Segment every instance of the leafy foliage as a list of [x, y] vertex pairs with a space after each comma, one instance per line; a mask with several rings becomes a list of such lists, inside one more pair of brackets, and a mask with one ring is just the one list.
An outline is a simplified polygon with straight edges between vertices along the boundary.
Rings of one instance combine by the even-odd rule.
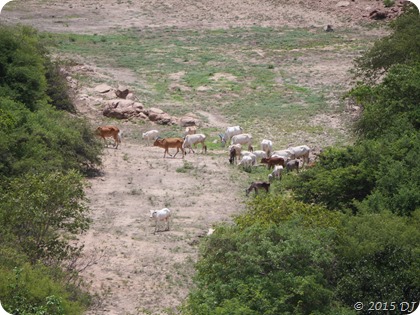
[[[420, 232], [418, 228], [420, 222], [419, 211], [416, 211], [410, 219], [396, 216], [388, 213], [372, 214], [366, 214], [350, 217], [343, 223], [342, 236], [337, 247], [337, 256], [339, 257], [336, 292], [341, 301], [348, 305], [353, 305], [358, 301], [362, 301], [366, 306], [371, 301], [418, 301], [420, 297], [420, 283], [417, 275], [420, 268], [420, 258], [418, 245], [420, 241]], [[369, 314], [366, 308], [361, 314]]]
[[59, 173], [37, 174], [27, 174], [12, 181], [0, 198], [0, 221], [4, 229], [1, 233], [10, 232], [16, 239], [16, 246], [21, 247], [31, 261], [35, 262], [40, 259], [50, 262], [61, 261], [69, 257], [78, 248], [67, 244], [64, 233], [77, 234], [87, 229], [89, 221], [86, 215], [87, 207], [83, 204], [84, 196], [84, 186], [80, 176], [76, 172], [71, 171], [65, 175]]
[[32, 266], [27, 263], [20, 268], [9, 269], [0, 267], [0, 276], [3, 280], [0, 284], [0, 294], [2, 297], [2, 305], [5, 310], [12, 314], [29, 315], [41, 315], [52, 314], [56, 315], [73, 314], [75, 315], [83, 313], [85, 307], [81, 303], [73, 301], [71, 296], [60, 282], [53, 279], [46, 268], [41, 265]]
[[373, 48], [368, 51], [361, 57], [356, 60], [357, 72], [360, 76], [366, 79], [375, 79], [385, 73], [395, 64], [410, 64], [420, 61], [420, 35], [418, 31], [420, 27], [419, 11], [415, 5], [413, 4], [407, 6], [404, 14], [390, 24], [392, 32], [390, 35], [374, 43]]
[[358, 121], [355, 126], [357, 133], [359, 137], [368, 139], [388, 137], [399, 137], [409, 132], [414, 132], [419, 131], [420, 127], [420, 62], [410, 65], [397, 65], [392, 68], [384, 79], [382, 83], [373, 87], [369, 87], [362, 85], [353, 90], [350, 94], [357, 102], [363, 106], [363, 115]]
[[[370, 301], [418, 301], [420, 297], [420, 283], [417, 276], [420, 270], [419, 233], [420, 205], [420, 144], [419, 121], [420, 115], [419, 20], [417, 9], [411, 8], [393, 24], [393, 33], [379, 42], [358, 61], [358, 73], [364, 75], [366, 82], [359, 85], [349, 93], [364, 110], [355, 128], [358, 138], [355, 145], [342, 148], [326, 148], [320, 156], [316, 166], [282, 182], [282, 191], [288, 195], [271, 194], [257, 197], [248, 203], [246, 212], [234, 218], [236, 225], [218, 227], [215, 233], [202, 244], [201, 257], [197, 265], [196, 288], [190, 295], [183, 309], [184, 314], [354, 314], [354, 305], [358, 300], [368, 306]], [[374, 86], [371, 80], [384, 73], [382, 81]], [[360, 313], [371, 314], [366, 306]]]
[[327, 282], [329, 272], [328, 267], [335, 257], [331, 251], [324, 249], [329, 247], [334, 238], [332, 230], [322, 229], [310, 229], [297, 226], [292, 222], [276, 225], [271, 225], [263, 227], [257, 224], [242, 230], [232, 227], [220, 227], [205, 244], [201, 253], [202, 257], [197, 266], [198, 273], [196, 279], [197, 289], [189, 297], [188, 304], [185, 308], [185, 314], [309, 314], [315, 312], [325, 312], [330, 309], [333, 295]]
[[31, 110], [35, 110], [47, 103], [48, 98], [45, 93], [47, 86], [45, 75], [43, 52], [41, 50], [38, 39], [35, 33], [34, 29], [28, 27], [12, 28], [0, 26], [0, 97], [8, 97], [18, 102], [22, 103]]
[[76, 242], [77, 235], [88, 228], [89, 222], [84, 192], [85, 184], [81, 172], [87, 173], [100, 164], [99, 156], [101, 145], [94, 135], [88, 122], [58, 109], [72, 111], [70, 99], [66, 95], [66, 85], [60, 80], [57, 66], [48, 59], [46, 50], [40, 43], [37, 33], [29, 27], [13, 27], [0, 26], [0, 207], [0, 294], [3, 306], [11, 313], [27, 315], [64, 314], [81, 314], [88, 302], [79, 288], [71, 284], [61, 269], [62, 264], [78, 257], [82, 248]]

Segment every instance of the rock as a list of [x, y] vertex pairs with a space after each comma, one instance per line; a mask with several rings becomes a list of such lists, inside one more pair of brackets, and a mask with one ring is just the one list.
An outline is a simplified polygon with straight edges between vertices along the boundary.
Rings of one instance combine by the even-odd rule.
[[369, 17], [372, 19], [379, 20], [387, 18], [388, 14], [387, 12], [379, 10], [378, 11], [377, 9], [370, 12]]
[[206, 86], [200, 86], [196, 88], [196, 91], [201, 92], [205, 92], [209, 90], [211, 90], [211, 88]]
[[346, 7], [350, 5], [350, 2], [348, 1], [340, 1], [335, 5], [338, 7]]
[[141, 114], [144, 108], [143, 104], [129, 100], [116, 99], [118, 100], [114, 100], [108, 101], [108, 106], [104, 109], [103, 114], [104, 116], [114, 118], [121, 119], [125, 119], [138, 116]]
[[105, 93], [109, 92], [112, 88], [106, 84], [101, 84], [97, 86], [93, 89], [97, 92], [101, 93]]
[[334, 28], [333, 30], [332, 25], [328, 25], [324, 27], [324, 31], [327, 32], [334, 32]]
[[201, 121], [200, 120], [196, 115], [192, 113], [189, 113], [178, 119], [178, 124], [183, 127], [192, 126], [199, 126], [201, 125]]
[[129, 90], [128, 89], [122, 90], [117, 89], [115, 92], [116, 96], [119, 98], [126, 99], [127, 95], [129, 94]]
[[[156, 121], [158, 124], [165, 125], [171, 125], [173, 123], [172, 118], [169, 114], [165, 113], [161, 114], [159, 114]], [[150, 120], [150, 115], [149, 118]]]

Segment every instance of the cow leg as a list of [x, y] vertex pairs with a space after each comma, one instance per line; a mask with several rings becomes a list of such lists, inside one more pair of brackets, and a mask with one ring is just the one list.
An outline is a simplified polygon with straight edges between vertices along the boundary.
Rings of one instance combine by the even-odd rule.
[[177, 151], [173, 157], [174, 159], [175, 157], [179, 151], [179, 148], [177, 148]]

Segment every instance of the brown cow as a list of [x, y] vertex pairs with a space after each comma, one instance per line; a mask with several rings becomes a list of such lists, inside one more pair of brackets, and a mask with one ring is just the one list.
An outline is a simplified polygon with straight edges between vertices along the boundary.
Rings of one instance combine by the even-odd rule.
[[250, 186], [246, 190], [246, 196], [248, 196], [251, 191], [254, 190], [256, 195], [257, 193], [258, 195], [258, 190], [261, 189], [265, 189], [266, 193], [268, 193], [269, 192], [270, 184], [269, 182], [252, 182]]
[[184, 158], [185, 152], [182, 146], [185, 139], [181, 138], [157, 138], [154, 143], [154, 146], [157, 146], [165, 149], [163, 158], [164, 157], [165, 158], [167, 152], [172, 158], [172, 156], [168, 151], [169, 148], [175, 148], [178, 150], [177, 151], [173, 157], [175, 157], [179, 151], [180, 149], [182, 153], [182, 158]]
[[104, 139], [105, 144], [107, 145], [107, 142], [105, 138], [109, 137], [113, 137], [115, 142], [114, 145], [117, 150], [119, 143], [121, 143], [121, 138], [122, 132], [118, 127], [109, 125], [111, 126], [101, 126], [97, 127], [96, 131], [96, 135]]
[[267, 164], [268, 169], [270, 169], [274, 167], [274, 165], [280, 165], [284, 167], [285, 165], [285, 159], [281, 157], [272, 157], [268, 158], [262, 158], [260, 163]]

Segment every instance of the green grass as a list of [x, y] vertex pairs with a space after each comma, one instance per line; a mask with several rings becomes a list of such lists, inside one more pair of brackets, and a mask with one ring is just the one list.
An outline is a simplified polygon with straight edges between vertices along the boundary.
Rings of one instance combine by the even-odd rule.
[[[132, 88], [139, 99], [148, 107], [159, 107], [171, 114], [178, 116], [190, 111], [202, 110], [223, 115], [233, 124], [245, 124], [253, 133], [253, 125], [262, 123], [266, 124], [266, 129], [261, 131], [261, 137], [269, 129], [280, 134], [301, 127], [302, 123], [317, 113], [331, 110], [325, 96], [327, 87], [317, 83], [306, 86], [300, 82], [303, 75], [293, 68], [306, 66], [305, 60], [318, 56], [324, 47], [335, 47], [337, 55], [357, 54], [357, 50], [365, 46], [368, 39], [349, 42], [348, 38], [354, 35], [349, 32], [335, 35], [309, 29], [278, 29], [258, 27], [244, 29], [240, 28], [209, 30], [189, 30], [173, 28], [141, 31], [129, 29], [106, 35], [46, 34], [45, 38], [55, 45], [55, 49], [61, 53], [79, 55], [101, 67], [130, 68], [139, 78]], [[171, 74], [181, 72], [185, 74], [177, 80], [171, 79]], [[173, 83], [187, 87], [185, 89], [170, 88]], [[228, 74], [229, 76], [216, 79], [218, 73]]]

